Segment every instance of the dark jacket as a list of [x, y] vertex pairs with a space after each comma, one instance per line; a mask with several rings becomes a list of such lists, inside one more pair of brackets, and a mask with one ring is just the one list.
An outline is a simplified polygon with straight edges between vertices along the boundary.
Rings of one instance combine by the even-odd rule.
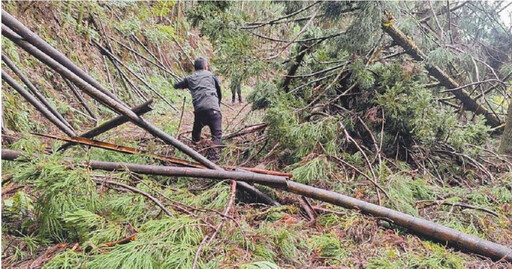
[[191, 75], [186, 77], [181, 81], [175, 84], [173, 88], [178, 88], [183, 89], [188, 88], [192, 96], [192, 100], [194, 107], [195, 112], [211, 109], [215, 110], [220, 111], [220, 104], [222, 96], [221, 93], [220, 83], [217, 77], [212, 73], [206, 70], [197, 70]]

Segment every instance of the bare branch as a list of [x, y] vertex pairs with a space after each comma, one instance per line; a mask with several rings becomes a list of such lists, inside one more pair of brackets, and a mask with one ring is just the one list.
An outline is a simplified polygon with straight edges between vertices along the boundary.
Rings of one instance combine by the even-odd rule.
[[282, 48], [281, 48], [280, 52], [274, 55], [264, 59], [265, 60], [271, 60], [276, 58], [280, 56], [286, 49], [287, 48], [301, 35], [302, 35], [309, 26], [315, 17], [319, 10], [316, 10], [313, 14], [311, 18], [304, 26], [297, 35]]
[[503, 81], [496, 79], [487, 79], [489, 80], [479, 81], [478, 81], [461, 86], [454, 88], [443, 90], [439, 92], [443, 93], [456, 91], [469, 87], [486, 83], [492, 82], [496, 82], [504, 84]]
[[134, 187], [119, 182], [101, 179], [91, 179], [94, 181], [98, 183], [104, 183], [112, 185], [120, 186], [121, 187], [129, 190], [135, 193], [141, 194], [142, 195], [146, 197], [152, 201], [159, 207], [170, 217], [174, 217], [174, 215], [157, 199], [149, 194]]
[[[261, 27], [267, 25], [272, 25], [277, 23], [278, 22], [283, 20], [294, 16], [303, 12], [320, 3], [321, 3], [321, 1], [317, 1], [312, 4], [305, 7], [297, 11], [287, 15], [265, 22], [256, 22], [250, 23], [247, 25], [243, 27], [240, 28], [243, 29], [252, 29]], [[311, 20], [311, 17], [308, 18]]]

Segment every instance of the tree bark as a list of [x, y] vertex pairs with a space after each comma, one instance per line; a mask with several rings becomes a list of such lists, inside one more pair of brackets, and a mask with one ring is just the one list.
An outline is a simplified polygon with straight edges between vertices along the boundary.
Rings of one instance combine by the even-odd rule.
[[[129, 118], [123, 115], [120, 115], [84, 133], [79, 135], [79, 137], [88, 138], [92, 138], [96, 136], [123, 124], [129, 121]], [[142, 115], [152, 110], [151, 105], [154, 99], [150, 99], [150, 100], [140, 105], [133, 108], [132, 111], [138, 115]], [[60, 151], [64, 150], [71, 146], [75, 145], [76, 143], [71, 142], [63, 145], [57, 150]]]

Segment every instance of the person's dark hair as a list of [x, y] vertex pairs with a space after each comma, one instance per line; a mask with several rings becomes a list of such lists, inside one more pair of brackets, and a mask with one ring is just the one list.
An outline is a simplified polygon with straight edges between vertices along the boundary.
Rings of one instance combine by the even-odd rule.
[[205, 69], [205, 68], [207, 65], [207, 60], [205, 58], [199, 57], [201, 58], [197, 58], [194, 62], [194, 66], [195, 70], [201, 70]]

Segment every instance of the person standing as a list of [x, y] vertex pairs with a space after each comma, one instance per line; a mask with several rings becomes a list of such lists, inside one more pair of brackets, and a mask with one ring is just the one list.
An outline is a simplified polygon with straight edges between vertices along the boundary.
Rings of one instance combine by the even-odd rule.
[[208, 153], [208, 158], [215, 161], [219, 159], [222, 131], [222, 116], [220, 106], [222, 96], [220, 83], [217, 77], [209, 71], [207, 60], [204, 58], [197, 58], [194, 62], [195, 72], [173, 85], [175, 89], [183, 89], [188, 88], [191, 94], [194, 108], [194, 121], [192, 133], [192, 141], [196, 143], [200, 141], [202, 128], [207, 125], [210, 129], [212, 141], [216, 147], [215, 149], [210, 149]]
[[236, 99], [236, 93], [238, 93], [238, 97], [239, 103], [242, 103], [241, 90], [241, 76], [237, 75], [233, 75], [231, 84], [232, 100], [232, 104], [234, 104]]

